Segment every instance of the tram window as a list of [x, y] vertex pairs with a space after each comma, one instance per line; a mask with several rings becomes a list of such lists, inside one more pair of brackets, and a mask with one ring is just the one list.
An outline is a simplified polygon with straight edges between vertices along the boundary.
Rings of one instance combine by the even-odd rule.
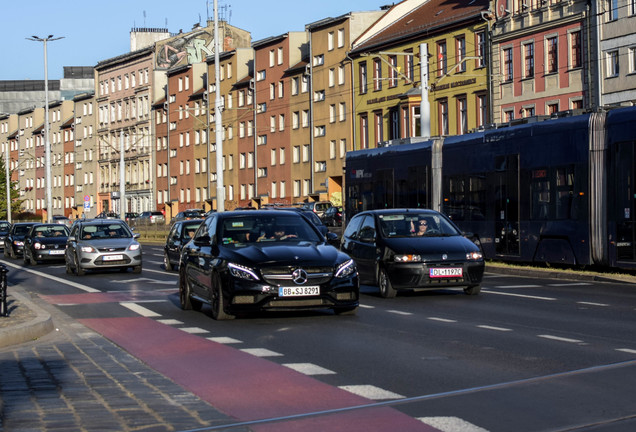
[[530, 189], [531, 191], [531, 218], [535, 220], [558, 219], [576, 219], [577, 215], [574, 209], [574, 189], [575, 179], [573, 166], [564, 167], [537, 169], [533, 169]]
[[550, 184], [548, 180], [537, 180], [533, 179], [531, 186], [532, 207], [531, 214], [533, 219], [546, 219], [550, 218]]

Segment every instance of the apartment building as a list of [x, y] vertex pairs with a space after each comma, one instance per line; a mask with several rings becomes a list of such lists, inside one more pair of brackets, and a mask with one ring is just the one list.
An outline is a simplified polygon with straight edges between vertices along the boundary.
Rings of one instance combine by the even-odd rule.
[[298, 64], [308, 55], [308, 38], [306, 32], [290, 32], [281, 35], [261, 40], [253, 43], [255, 81], [254, 85], [256, 109], [255, 124], [256, 145], [255, 158], [257, 177], [254, 199], [258, 205], [273, 203], [291, 205], [292, 201], [289, 183], [293, 181], [289, 159], [292, 149], [290, 138], [290, 82], [286, 76], [286, 71]]
[[89, 92], [75, 96], [74, 101], [74, 118], [72, 150], [68, 145], [69, 153], [74, 153], [73, 157], [67, 153], [65, 157], [73, 167], [74, 180], [69, 179], [69, 184], [73, 184], [73, 199], [74, 205], [70, 205], [71, 209], [71, 218], [77, 218], [85, 214], [89, 215], [96, 204], [97, 190], [97, 174], [99, 170], [97, 146], [96, 122], [97, 116], [95, 92]]
[[310, 100], [310, 109], [313, 127], [310, 135], [312, 167], [312, 185], [311, 198], [315, 200], [328, 200], [337, 205], [341, 205], [343, 181], [342, 169], [346, 152], [353, 149], [352, 115], [354, 110], [352, 74], [352, 65], [347, 56], [352, 47], [352, 41], [382, 16], [384, 11], [351, 12], [336, 18], [329, 18], [306, 25], [310, 44], [310, 73], [312, 94]]
[[615, 106], [636, 103], [636, 31], [636, 0], [603, 0], [592, 3], [594, 8], [592, 15], [596, 17], [594, 24], [598, 31], [598, 57], [599, 63], [593, 76], [599, 78], [596, 87], [600, 93], [598, 97], [601, 106]]
[[500, 0], [493, 3], [494, 14], [490, 15], [492, 34], [492, 109], [494, 122], [508, 122], [518, 118], [553, 114], [560, 111], [592, 107], [592, 84], [588, 72], [592, 59], [586, 39], [591, 22], [587, 2], [582, 0], [564, 1], [558, 0], [542, 1]]
[[[51, 176], [51, 215], [59, 215], [70, 216], [71, 208], [74, 203], [74, 194], [69, 185], [73, 167], [74, 154], [72, 150], [73, 132], [72, 126], [74, 118], [74, 104], [72, 100], [56, 101], [49, 104], [49, 129]], [[44, 181], [46, 191], [46, 149], [42, 148], [44, 159], [42, 166], [44, 173]], [[46, 208], [46, 201], [41, 208]]]

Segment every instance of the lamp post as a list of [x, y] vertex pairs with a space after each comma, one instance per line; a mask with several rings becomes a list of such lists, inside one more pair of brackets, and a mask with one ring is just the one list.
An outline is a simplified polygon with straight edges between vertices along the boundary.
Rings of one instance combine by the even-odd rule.
[[41, 38], [37, 36], [33, 36], [27, 39], [32, 41], [43, 42], [44, 52], [44, 71], [45, 93], [45, 122], [44, 126], [45, 161], [45, 174], [46, 196], [47, 222], [52, 223], [52, 209], [51, 168], [51, 148], [49, 138], [49, 109], [48, 86], [47, 44], [50, 41], [54, 41], [64, 38], [62, 37], [54, 38], [52, 34], [44, 38]]

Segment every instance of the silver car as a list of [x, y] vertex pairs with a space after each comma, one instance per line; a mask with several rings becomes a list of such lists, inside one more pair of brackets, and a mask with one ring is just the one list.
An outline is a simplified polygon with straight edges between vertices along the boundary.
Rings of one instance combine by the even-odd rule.
[[134, 273], [140, 273], [142, 269], [142, 249], [140, 243], [136, 240], [140, 237], [138, 233], [133, 233], [126, 223], [121, 220], [103, 219], [79, 220], [73, 224], [67, 243], [67, 247], [65, 255], [66, 271], [69, 274], [85, 275], [86, 270], [96, 270], [117, 268], [124, 271], [131, 267]]

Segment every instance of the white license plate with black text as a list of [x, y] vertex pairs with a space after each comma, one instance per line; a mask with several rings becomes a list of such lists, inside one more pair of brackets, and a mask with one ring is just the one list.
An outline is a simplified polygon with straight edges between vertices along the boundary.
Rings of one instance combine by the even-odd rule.
[[285, 297], [308, 296], [315, 296], [320, 294], [320, 286], [299, 286], [297, 287], [279, 287], [279, 294], [278, 292], [279, 297]]
[[431, 268], [429, 271], [429, 276], [432, 278], [457, 277], [463, 277], [463, 268]]
[[106, 255], [102, 257], [104, 261], [114, 261], [123, 260], [123, 255]]
[[48, 252], [50, 253], [48, 254], [53, 255], [61, 255], [65, 253], [65, 251], [63, 250], [52, 250]]

